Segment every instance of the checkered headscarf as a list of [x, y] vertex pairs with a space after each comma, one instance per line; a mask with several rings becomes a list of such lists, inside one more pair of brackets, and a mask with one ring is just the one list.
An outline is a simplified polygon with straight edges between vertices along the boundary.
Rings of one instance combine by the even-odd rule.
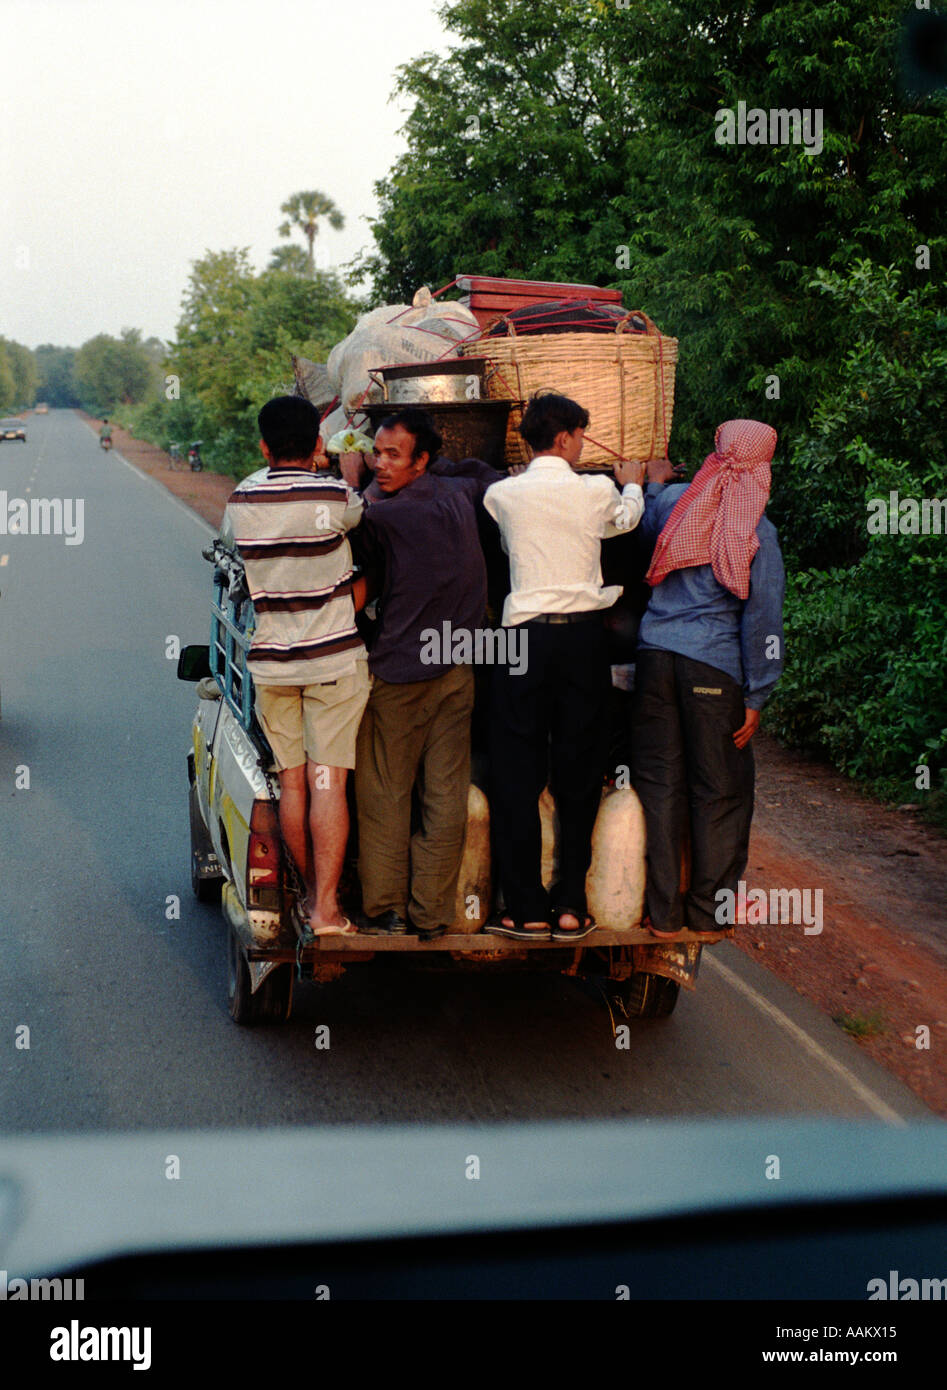
[[717, 427], [715, 447], [675, 505], [660, 534], [646, 578], [649, 585], [656, 586], [673, 570], [711, 563], [717, 581], [741, 599], [749, 597], [749, 567], [759, 545], [755, 532], [770, 493], [770, 466], [778, 434], [767, 424], [751, 420], [731, 420]]

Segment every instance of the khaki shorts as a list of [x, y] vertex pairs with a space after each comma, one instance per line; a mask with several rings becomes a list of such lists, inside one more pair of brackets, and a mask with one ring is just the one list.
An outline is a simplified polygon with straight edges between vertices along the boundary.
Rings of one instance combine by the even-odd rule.
[[341, 677], [334, 681], [300, 686], [256, 686], [256, 712], [281, 771], [303, 765], [307, 759], [324, 766], [351, 769], [355, 766], [356, 737], [370, 689], [367, 661], [359, 661], [353, 674]]

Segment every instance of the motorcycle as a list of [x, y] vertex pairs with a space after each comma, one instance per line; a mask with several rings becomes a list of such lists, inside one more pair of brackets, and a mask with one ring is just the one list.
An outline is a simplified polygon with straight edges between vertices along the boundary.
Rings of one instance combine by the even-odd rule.
[[201, 471], [203, 468], [203, 462], [200, 453], [200, 444], [203, 442], [199, 440], [191, 443], [188, 450], [187, 458], [191, 471]]
[[111, 436], [101, 436], [99, 441], [101, 449], [110, 450], [112, 447], [112, 441]]

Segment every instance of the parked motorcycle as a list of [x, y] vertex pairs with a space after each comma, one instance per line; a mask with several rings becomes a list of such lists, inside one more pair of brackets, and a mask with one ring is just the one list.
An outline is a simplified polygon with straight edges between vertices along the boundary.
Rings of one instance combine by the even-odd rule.
[[200, 446], [202, 441], [198, 440], [191, 443], [188, 450], [188, 461], [191, 471], [201, 471], [203, 468], [203, 462], [200, 453]]

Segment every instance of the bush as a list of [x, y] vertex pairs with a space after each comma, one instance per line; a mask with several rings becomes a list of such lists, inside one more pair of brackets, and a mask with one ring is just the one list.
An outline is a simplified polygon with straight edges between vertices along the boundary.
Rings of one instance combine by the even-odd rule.
[[[847, 277], [821, 276], [822, 287], [851, 309], [853, 339], [836, 387], [816, 406], [810, 431], [799, 443], [789, 463], [791, 494], [797, 510], [786, 552], [790, 570], [799, 563], [800, 549], [833, 550], [846, 564], [802, 570], [788, 578], [785, 613], [787, 666], [770, 705], [773, 730], [787, 742], [819, 751], [881, 796], [920, 803], [931, 821], [947, 827], [947, 700], [943, 691], [947, 655], [947, 535], [923, 533], [901, 501], [947, 498], [947, 320], [932, 286], [898, 297], [898, 272], [860, 262]], [[891, 494], [897, 494], [893, 534], [889, 534]]]

